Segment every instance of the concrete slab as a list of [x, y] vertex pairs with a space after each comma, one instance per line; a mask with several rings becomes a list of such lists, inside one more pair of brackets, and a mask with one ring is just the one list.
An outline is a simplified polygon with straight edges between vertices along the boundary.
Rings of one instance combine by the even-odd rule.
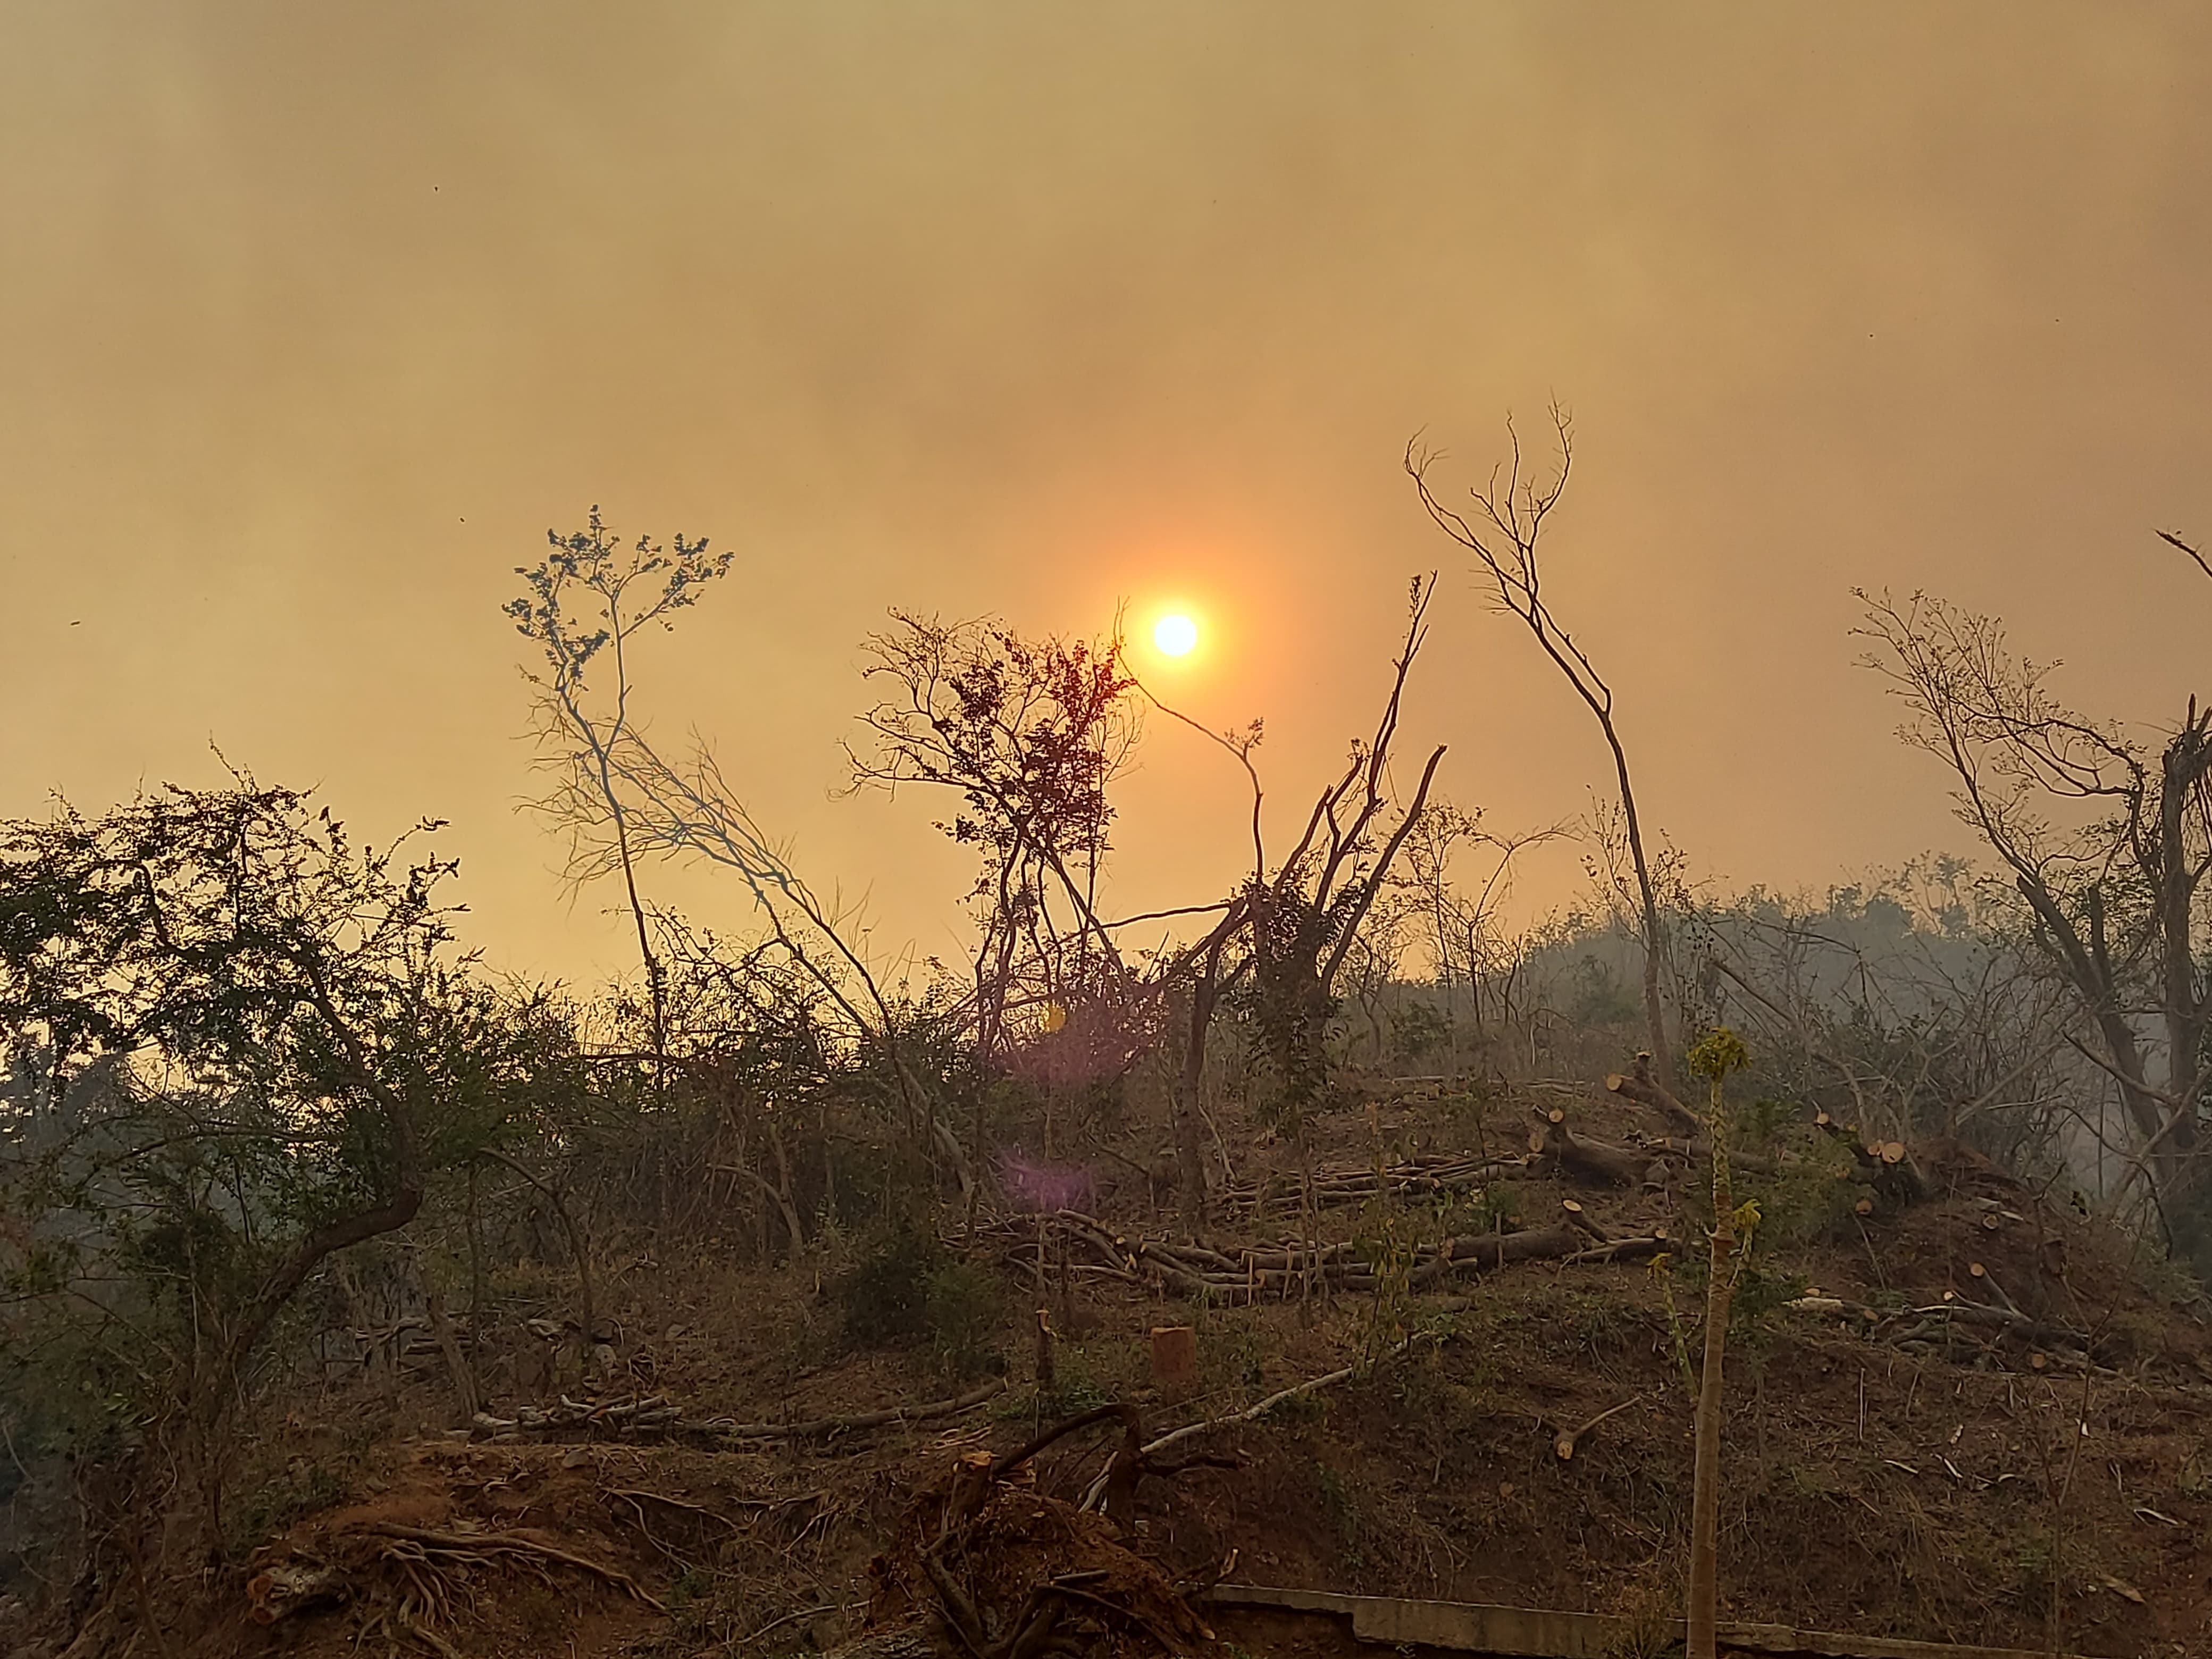
[[[1384, 1645], [1415, 1644], [1497, 1659], [1616, 1659], [1637, 1636], [1626, 1621], [1606, 1615], [1469, 1603], [1360, 1595], [1220, 1583], [1206, 1597], [1218, 1605], [1275, 1608], [1346, 1616], [1357, 1639]], [[2051, 1655], [2018, 1650], [1909, 1641], [1806, 1631], [1774, 1625], [1729, 1624], [1720, 1627], [1722, 1651], [1765, 1659], [2051, 1659]]]

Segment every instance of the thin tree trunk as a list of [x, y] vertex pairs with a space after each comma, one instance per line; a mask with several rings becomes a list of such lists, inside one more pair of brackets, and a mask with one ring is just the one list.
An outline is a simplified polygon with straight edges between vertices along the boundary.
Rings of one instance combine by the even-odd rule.
[[480, 1154], [509, 1169], [546, 1198], [562, 1226], [569, 1249], [577, 1279], [579, 1310], [583, 1338], [586, 1346], [596, 1338], [596, 1297], [588, 1244], [556, 1188], [520, 1163], [495, 1148], [484, 1147]]
[[455, 1393], [460, 1425], [467, 1425], [480, 1410], [481, 1396], [477, 1380], [445, 1310], [442, 1294], [425, 1273], [425, 1307], [432, 1334], [446, 1363]]
[[1724, 1357], [1731, 1292], [1728, 1277], [1732, 1241], [1726, 1245], [1717, 1231], [1713, 1241], [1699, 1396], [1696, 1409], [1691, 1562], [1688, 1584], [1687, 1659], [1717, 1659], [1717, 1559]]
[[471, 1161], [467, 1172], [465, 1231], [469, 1252], [470, 1299], [467, 1320], [470, 1352], [483, 1352], [483, 1322], [485, 1282], [482, 1255], [481, 1227], [477, 1166]]
[[1644, 925], [1643, 992], [1647, 1024], [1647, 1036], [1658, 1076], [1666, 1086], [1673, 1087], [1674, 1070], [1667, 1036], [1661, 988], [1661, 969], [1663, 945], [1659, 905], [1644, 850], [1627, 761], [1609, 714], [1601, 714], [1601, 724], [1615, 763], [1627, 836], [1639, 890]]
[[[2159, 836], [2160, 878], [2158, 900], [2162, 940], [2161, 996], [2166, 1040], [2167, 1108], [2172, 1126], [2160, 1142], [2175, 1163], [2186, 1164], [2197, 1140], [2193, 1103], [2199, 1083], [2200, 1054], [2205, 1027], [2204, 1007], [2197, 988], [2197, 968], [2191, 933], [2197, 880], [2185, 830], [2188, 805], [2204, 779], [2207, 758], [2194, 700], [2184, 731], [2170, 743], [2162, 758]], [[2196, 1172], [2184, 1168], [2185, 1182]]]
[[1234, 913], [1218, 926], [1201, 962], [1192, 989], [1189, 1023], [1180, 1074], [1174, 1092], [1179, 1219], [1194, 1234], [1205, 1224], [1207, 1211], [1207, 1190], [1200, 1134], [1200, 1101], [1210, 1022], [1218, 994], [1220, 957], [1237, 920]]
[[616, 827], [617, 849], [629, 903], [635, 921], [637, 940], [647, 981], [657, 1103], [665, 1097], [667, 1074], [666, 1001], [663, 968], [650, 942], [647, 920], [635, 880], [627, 830], [626, 816], [617, 799], [611, 779], [603, 778]]
[[1713, 1076], [1707, 1128], [1711, 1143], [1714, 1224], [1711, 1238], [1702, 1373], [1694, 1422], [1693, 1490], [1686, 1659], [1717, 1659], [1717, 1577], [1723, 1376], [1728, 1322], [1733, 1289], [1736, 1244], [1722, 1071]]

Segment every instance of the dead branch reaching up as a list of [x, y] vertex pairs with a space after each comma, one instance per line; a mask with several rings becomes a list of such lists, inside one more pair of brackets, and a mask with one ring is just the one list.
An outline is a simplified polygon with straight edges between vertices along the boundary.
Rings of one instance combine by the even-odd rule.
[[1623, 817], [1638, 885], [1644, 951], [1643, 985], [1650, 1042], [1662, 1078], [1673, 1073], [1661, 999], [1660, 965], [1666, 945], [1657, 890], [1645, 851], [1627, 757], [1616, 720], [1613, 689], [1574, 635], [1554, 616], [1544, 590], [1540, 544], [1546, 525], [1565, 491], [1572, 461], [1571, 422], [1556, 403], [1550, 410], [1557, 441], [1559, 468], [1548, 480], [1523, 477], [1520, 442], [1510, 419], [1510, 469], [1502, 482], [1494, 471], [1488, 487], [1470, 491], [1476, 511], [1466, 515], [1449, 507], [1431, 491], [1427, 476], [1438, 454], [1409, 441], [1404, 463], [1425, 509], [1440, 529], [1478, 557], [1497, 606], [1518, 618], [1595, 719], [1614, 763]]

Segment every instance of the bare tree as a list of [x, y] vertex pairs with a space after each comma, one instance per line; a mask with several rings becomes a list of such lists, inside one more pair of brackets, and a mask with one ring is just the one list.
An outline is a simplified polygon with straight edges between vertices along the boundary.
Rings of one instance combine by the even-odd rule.
[[[617, 782], [621, 750], [633, 737], [627, 646], [634, 635], [650, 625], [672, 626], [672, 612], [696, 602], [701, 586], [726, 573], [734, 556], [709, 554], [707, 541], [676, 535], [672, 554], [644, 535], [625, 549], [592, 506], [586, 529], [564, 537], [548, 530], [551, 555], [534, 568], [517, 568], [531, 590], [505, 607], [520, 632], [540, 645], [546, 662], [544, 674], [525, 672], [538, 693], [534, 711], [543, 759], [556, 777], [553, 790], [539, 805], [571, 838], [568, 877], [580, 884], [611, 866], [622, 878], [647, 983], [657, 1085], [665, 1086], [667, 1022], [665, 973], [653, 949], [635, 875], [629, 810]], [[604, 651], [612, 682], [595, 696], [590, 678]]]
[[[1438, 988], [1443, 993], [1455, 1062], [1457, 1055], [1457, 991], [1464, 985], [1478, 1042], [1485, 1041], [1485, 981], [1496, 971], [1510, 977], [1515, 942], [1500, 933], [1496, 912], [1510, 890], [1511, 869], [1519, 854], [1569, 834], [1566, 823], [1503, 836], [1484, 828], [1482, 808], [1462, 808], [1441, 799], [1429, 803], [1403, 847], [1403, 872], [1391, 876], [1391, 884], [1404, 890], [1428, 933], [1427, 943]], [[1468, 887], [1455, 880], [1453, 867], [1465, 851], [1488, 855], [1489, 866]]]
[[1329, 1090], [1323, 1037], [1336, 1007], [1334, 988], [1367, 915], [1386, 887], [1392, 866], [1422, 818], [1444, 746], [1431, 751], [1413, 792], [1400, 807], [1389, 775], [1407, 678], [1427, 636], [1427, 611], [1434, 592], [1434, 575], [1410, 582], [1407, 628], [1395, 658], [1391, 687], [1372, 738], [1354, 741], [1345, 771], [1320, 792], [1295, 845], [1271, 867], [1261, 825], [1262, 785], [1252, 757], [1261, 732], [1256, 722], [1242, 732], [1218, 733], [1153, 699], [1155, 706], [1199, 732], [1236, 757], [1251, 782], [1254, 874], [1227, 904], [1223, 921], [1170, 971], [1200, 970], [1184, 1072], [1187, 1088], [1194, 1088], [1203, 1066], [1205, 1023], [1218, 990], [1223, 950], [1241, 936], [1247, 955], [1237, 971], [1249, 971], [1272, 1110], [1280, 1116], [1310, 1170], [1304, 1122]]
[[2198, 1185], [2206, 1030], [2212, 1022], [2212, 977], [2206, 973], [2200, 895], [2212, 864], [2212, 713], [2191, 698], [2181, 720], [2155, 755], [2116, 725], [2079, 715], [2058, 702], [2045, 686], [2049, 667], [2011, 654], [2000, 623], [1918, 594], [1903, 602], [1859, 593], [1867, 608], [1864, 634], [1883, 647], [1865, 662], [1889, 679], [1910, 713], [1899, 735], [1951, 768], [1960, 814], [2004, 865], [2027, 910], [2034, 940], [2066, 975], [2098, 1037], [2090, 1057], [2113, 1079], [2136, 1143], [2136, 1156], [2161, 1203]]
[[1644, 847], [1626, 751], [1615, 722], [1613, 690], [1571, 633], [1558, 622], [1544, 594], [1539, 546], [1545, 526], [1564, 492], [1571, 467], [1571, 422], [1555, 404], [1550, 410], [1559, 449], [1559, 466], [1549, 480], [1523, 479], [1521, 447], [1509, 421], [1511, 459], [1502, 483], [1495, 470], [1487, 486], [1470, 490], [1480, 522], [1446, 506], [1431, 490], [1427, 475], [1442, 454], [1409, 443], [1404, 463], [1426, 511], [1441, 529], [1475, 555], [1497, 606], [1518, 617], [1597, 720], [1613, 762], [1641, 902], [1644, 955], [1643, 991], [1650, 1045], [1662, 1078], [1673, 1075], [1660, 988], [1664, 944], [1661, 910]]
[[[585, 672], [599, 650], [618, 646], [648, 621], [672, 626], [672, 611], [696, 601], [697, 586], [727, 568], [727, 556], [708, 559], [705, 543], [678, 540], [678, 553], [665, 558], [648, 539], [623, 555], [594, 512], [587, 532], [551, 538], [555, 553], [538, 568], [520, 570], [531, 591], [505, 607], [520, 631], [544, 647], [551, 678], [532, 678], [540, 689], [537, 714], [545, 761], [557, 781], [539, 807], [570, 836], [569, 878], [578, 882], [621, 872], [629, 881], [637, 857], [698, 858], [735, 874], [746, 888], [775, 944], [845, 1014], [855, 1039], [880, 1044], [890, 1060], [910, 1127], [948, 1161], [964, 1197], [974, 1185], [964, 1149], [901, 1052], [899, 1017], [874, 969], [851, 942], [854, 916], [813, 890], [755, 818], [704, 741], [694, 741], [690, 755], [673, 760], [647, 738], [629, 710], [627, 669], [618, 670], [615, 708], [595, 714], [585, 700]], [[626, 613], [619, 606], [629, 585], [657, 578], [660, 592]], [[641, 905], [632, 900], [650, 977], [659, 978]], [[579, 587], [589, 595], [580, 617], [569, 610]]]

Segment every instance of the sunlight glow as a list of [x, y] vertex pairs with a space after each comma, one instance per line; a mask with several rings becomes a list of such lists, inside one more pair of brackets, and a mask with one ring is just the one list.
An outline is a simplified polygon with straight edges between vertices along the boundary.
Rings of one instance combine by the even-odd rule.
[[1181, 657], [1189, 653], [1197, 643], [1198, 629], [1193, 618], [1182, 614], [1171, 614], [1163, 617], [1156, 623], [1152, 635], [1154, 644], [1163, 653], [1171, 657]]

